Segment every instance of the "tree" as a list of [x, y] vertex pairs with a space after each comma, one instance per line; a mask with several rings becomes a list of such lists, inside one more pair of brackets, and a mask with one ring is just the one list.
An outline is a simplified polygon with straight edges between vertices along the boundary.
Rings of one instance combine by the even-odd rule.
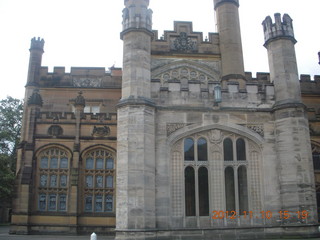
[[21, 129], [23, 108], [23, 103], [21, 100], [13, 98], [9, 96], [7, 98], [0, 101], [0, 202], [7, 202], [11, 200], [15, 176], [14, 172], [15, 172], [16, 161], [17, 157], [16, 152], [19, 142]]

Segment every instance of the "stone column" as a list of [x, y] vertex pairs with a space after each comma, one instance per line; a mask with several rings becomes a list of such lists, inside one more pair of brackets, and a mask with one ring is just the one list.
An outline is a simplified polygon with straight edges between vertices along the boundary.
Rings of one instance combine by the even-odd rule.
[[[276, 102], [273, 109], [275, 121], [275, 147], [277, 159], [277, 165], [279, 180], [280, 205], [282, 211], [290, 211], [294, 217], [290, 217], [288, 220], [283, 219], [283, 223], [313, 223], [317, 221], [315, 190], [311, 148], [308, 119], [306, 114], [305, 107], [301, 101], [301, 97], [299, 80], [296, 61], [294, 45], [296, 42], [293, 31], [292, 20], [289, 15], [285, 14], [282, 20], [280, 14], [275, 14], [275, 23], [273, 23], [271, 17], [267, 17], [263, 23], [265, 38], [265, 46], [268, 51], [271, 81], [274, 83], [275, 88]], [[298, 218], [298, 211], [303, 211], [308, 210], [309, 214], [307, 219]]]
[[241, 37], [240, 27], [239, 12], [239, 0], [214, 0], [214, 5], [216, 13], [218, 31], [219, 35], [220, 43], [221, 58], [222, 76], [222, 82], [223, 88], [227, 88], [227, 81], [235, 82], [239, 82], [240, 88], [245, 88], [245, 79], [244, 66], [242, 46]]
[[121, 35], [124, 45], [123, 69], [122, 84], [122, 98], [118, 104], [117, 149], [117, 183], [116, 228], [117, 234], [116, 239], [149, 239], [153, 237], [152, 233], [148, 234], [147, 231], [155, 228], [155, 150], [155, 107], [150, 98], [151, 64], [151, 42], [152, 34], [151, 27], [152, 11], [148, 8], [149, 0], [125, 0], [125, 8], [123, 11], [123, 31]]

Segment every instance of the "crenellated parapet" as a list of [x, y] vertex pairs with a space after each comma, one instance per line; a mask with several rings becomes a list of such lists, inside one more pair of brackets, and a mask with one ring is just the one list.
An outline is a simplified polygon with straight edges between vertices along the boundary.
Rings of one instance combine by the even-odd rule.
[[36, 39], [35, 37], [31, 39], [31, 44], [30, 51], [33, 50], [39, 50], [43, 52], [44, 46], [45, 41], [39, 37], [37, 38]]
[[[160, 79], [152, 79], [152, 98], [159, 107], [195, 107], [212, 108], [215, 104], [215, 87], [220, 86], [221, 88], [221, 82], [210, 80], [206, 82], [199, 80], [182, 81], [177, 79], [168, 80], [163, 86]], [[240, 88], [239, 83], [235, 81], [233, 82], [230, 81], [226, 86], [221, 89], [221, 101], [219, 104], [219, 108], [258, 109], [271, 109], [275, 101], [275, 93], [273, 84], [269, 82], [270, 77], [268, 73], [258, 73], [256, 78], [253, 78], [251, 73], [246, 73], [248, 79], [244, 88]]]
[[114, 88], [118, 89], [121, 88], [121, 83], [122, 69], [120, 68], [111, 67], [108, 72], [104, 67], [72, 67], [70, 72], [66, 72], [65, 67], [54, 67], [53, 72], [49, 72], [47, 67], [41, 67], [40, 72], [40, 79], [39, 83], [41, 87], [62, 87], [85, 88]]
[[280, 13], [275, 13], [277, 14], [274, 14], [275, 20], [274, 24], [270, 16], [265, 17], [267, 18], [262, 22], [264, 32], [265, 46], [271, 41], [272, 41], [279, 38], [286, 38], [290, 39], [294, 43], [296, 43], [296, 39], [294, 37], [294, 33], [293, 28], [292, 21], [291, 17], [287, 14], [284, 14], [282, 20], [281, 19], [281, 15]]
[[133, 29], [138, 30], [136, 29], [146, 30], [151, 32], [152, 28], [152, 13], [153, 13], [151, 9], [148, 9], [149, 1], [150, 0], [125, 0], [125, 7], [123, 11], [123, 31], [121, 35], [122, 35], [126, 32], [131, 30], [129, 29]]

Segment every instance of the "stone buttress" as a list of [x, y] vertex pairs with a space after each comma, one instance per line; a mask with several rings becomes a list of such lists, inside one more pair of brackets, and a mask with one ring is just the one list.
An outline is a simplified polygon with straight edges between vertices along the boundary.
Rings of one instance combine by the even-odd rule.
[[124, 46], [122, 89], [122, 98], [118, 105], [118, 130], [117, 157], [118, 161], [117, 174], [117, 199], [116, 214], [117, 218], [116, 227], [117, 235], [116, 239], [145, 239], [143, 231], [155, 228], [155, 135], [154, 130], [155, 122], [155, 110], [154, 105], [150, 98], [151, 73], [150, 74], [151, 43], [152, 33], [151, 29], [152, 17], [152, 11], [148, 8], [149, 0], [124, 0], [125, 8], [123, 11], [123, 29], [121, 36]]

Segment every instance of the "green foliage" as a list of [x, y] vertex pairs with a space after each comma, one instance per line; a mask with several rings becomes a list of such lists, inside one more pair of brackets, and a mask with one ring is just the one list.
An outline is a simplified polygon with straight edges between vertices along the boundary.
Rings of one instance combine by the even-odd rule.
[[12, 195], [12, 191], [15, 177], [14, 173], [15, 171], [16, 159], [16, 153], [17, 147], [19, 143], [22, 120], [23, 104], [21, 100], [10, 97], [8, 97], [0, 101], [0, 197], [1, 201], [10, 201]]

